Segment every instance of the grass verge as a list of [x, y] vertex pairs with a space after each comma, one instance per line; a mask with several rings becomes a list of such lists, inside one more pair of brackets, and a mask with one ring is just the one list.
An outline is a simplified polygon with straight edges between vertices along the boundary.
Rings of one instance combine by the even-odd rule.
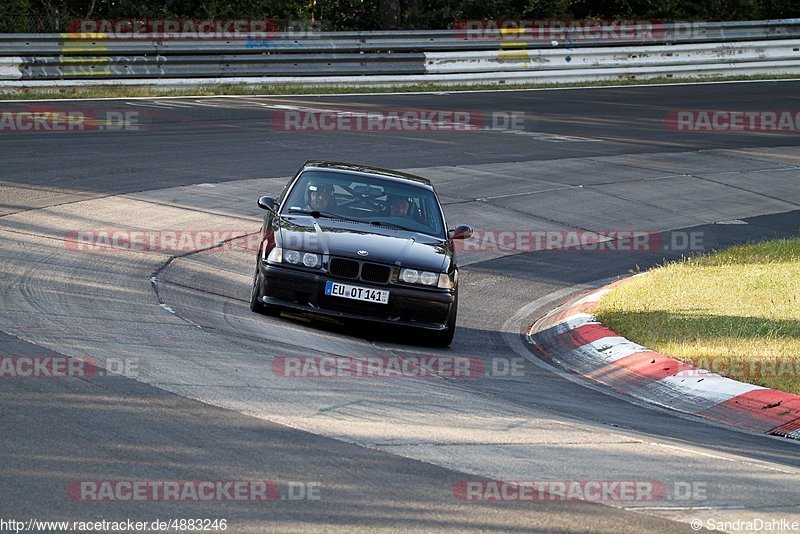
[[623, 336], [658, 352], [738, 380], [794, 393], [800, 395], [800, 237], [742, 246], [661, 266], [614, 289], [599, 302], [596, 313], [600, 321]]
[[777, 75], [773, 76], [755, 75], [753, 76], [742, 76], [695, 78], [667, 77], [643, 80], [637, 79], [627, 79], [608, 81], [549, 84], [475, 84], [453, 85], [419, 84], [403, 86], [379, 87], [368, 86], [358, 87], [333, 86], [273, 85], [239, 85], [235, 84], [201, 85], [178, 89], [153, 86], [104, 86], [57, 88], [0, 88], [0, 99], [13, 100], [117, 98], [148, 97], [245, 95], [312, 95], [354, 93], [421, 92], [450, 92], [484, 90], [533, 89], [615, 86], [634, 85], [660, 85], [697, 82], [715, 82], [793, 80], [799, 79], [797, 75]]

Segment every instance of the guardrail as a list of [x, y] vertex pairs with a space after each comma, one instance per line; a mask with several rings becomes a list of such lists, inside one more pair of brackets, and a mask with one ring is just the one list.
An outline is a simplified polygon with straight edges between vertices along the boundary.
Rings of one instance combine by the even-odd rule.
[[466, 30], [393, 32], [331, 32], [327, 33], [243, 35], [232, 39], [208, 40], [140, 35], [126, 39], [100, 34], [0, 34], [0, 86], [17, 87], [96, 85], [195, 85], [216, 83], [336, 85], [398, 85], [430, 82], [441, 85], [473, 82], [502, 84], [568, 82], [643, 78], [800, 73], [800, 19], [762, 21], [654, 24], [648, 33], [637, 33], [637, 39], [627, 38], [624, 24], [615, 39], [568, 33], [555, 40], [541, 30], [483, 31], [477, 39]]

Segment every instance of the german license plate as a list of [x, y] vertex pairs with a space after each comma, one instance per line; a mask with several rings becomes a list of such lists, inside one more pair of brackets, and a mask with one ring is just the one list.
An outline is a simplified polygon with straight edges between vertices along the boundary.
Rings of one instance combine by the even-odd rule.
[[387, 290], [380, 290], [339, 283], [327, 280], [325, 288], [326, 295], [368, 302], [387, 304], [390, 292]]

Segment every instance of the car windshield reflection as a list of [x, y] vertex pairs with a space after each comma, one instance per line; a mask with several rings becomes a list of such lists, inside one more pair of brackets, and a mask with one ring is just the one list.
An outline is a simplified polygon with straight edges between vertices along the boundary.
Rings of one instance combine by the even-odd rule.
[[305, 214], [334, 219], [340, 219], [369, 224], [380, 227], [417, 232], [444, 238], [446, 233], [440, 208], [433, 192], [429, 188], [358, 174], [310, 170], [301, 174], [283, 205], [282, 214]]

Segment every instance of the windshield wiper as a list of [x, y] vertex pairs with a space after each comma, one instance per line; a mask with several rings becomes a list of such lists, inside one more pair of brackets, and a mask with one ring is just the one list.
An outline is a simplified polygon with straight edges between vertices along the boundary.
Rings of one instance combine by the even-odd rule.
[[310, 215], [315, 218], [325, 217], [324, 218], [343, 220], [346, 221], [359, 223], [366, 224], [366, 222], [362, 220], [347, 217], [336, 214], [321, 211], [317, 210], [291, 210], [290, 208], [289, 215]]
[[417, 230], [410, 229], [396, 224], [379, 221], [370, 221], [370, 224], [377, 226], [379, 226], [397, 229], [405, 231], [410, 231], [414, 232]]

